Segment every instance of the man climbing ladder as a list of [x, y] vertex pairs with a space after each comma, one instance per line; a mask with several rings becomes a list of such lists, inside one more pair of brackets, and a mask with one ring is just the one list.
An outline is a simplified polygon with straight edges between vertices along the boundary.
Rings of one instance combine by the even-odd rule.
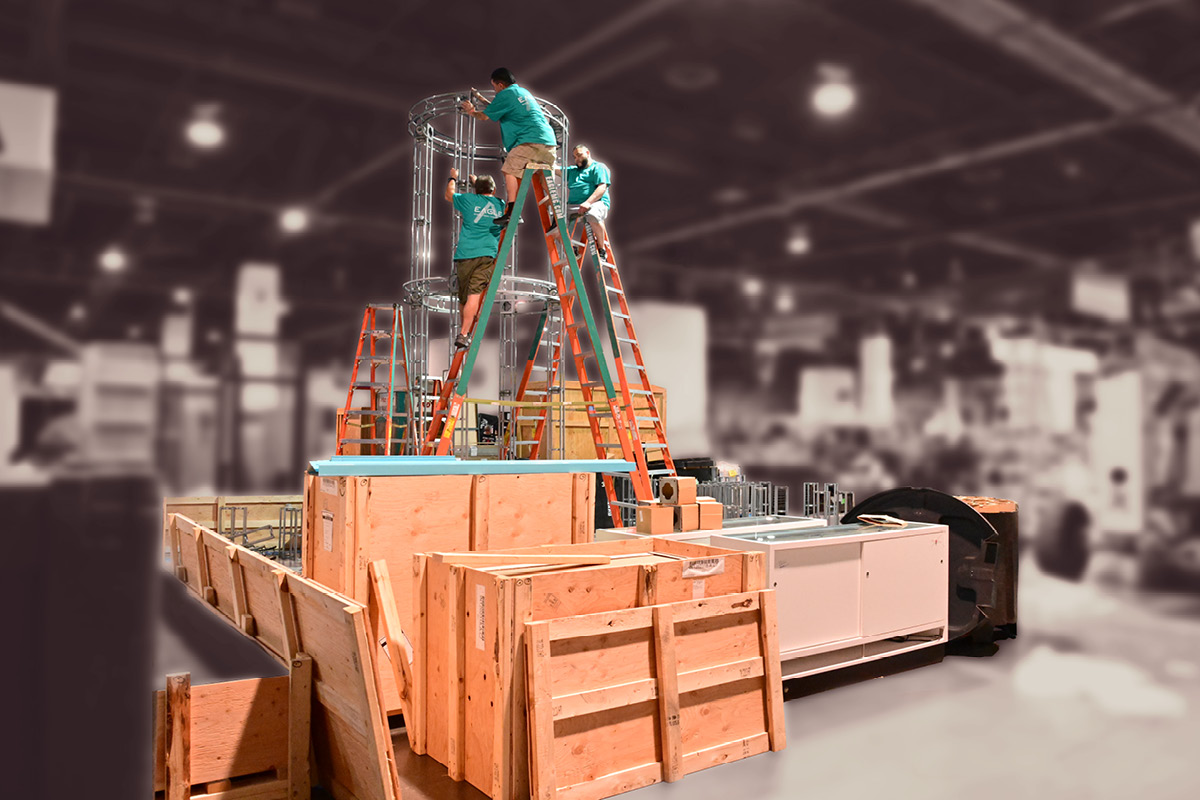
[[[561, 304], [564, 327], [569, 339], [597, 453], [599, 458], [608, 458], [609, 449], [619, 448], [624, 459], [638, 466], [632, 480], [637, 500], [652, 500], [653, 494], [645, 450], [659, 450], [668, 466], [661, 474], [674, 474], [662, 423], [652, 401], [646, 372], [615, 263], [607, 257], [601, 267], [600, 306], [608, 325], [617, 380], [613, 379], [606, 359], [598, 347], [599, 333], [574, 248], [569, 243], [566, 223], [547, 184], [549, 169], [525, 168], [496, 261], [502, 264], [514, 240], [517, 219], [524, 200], [532, 187]], [[453, 431], [462, 406], [482, 337], [474, 336], [469, 347], [455, 356], [435, 406], [422, 454], [448, 455]], [[484, 331], [503, 275], [496, 269], [483, 298], [476, 331]], [[614, 519], [619, 519], [618, 499], [611, 475], [603, 476]], [[657, 442], [642, 443], [637, 425], [646, 420], [654, 423]], [[635, 394], [648, 396], [650, 415], [639, 417], [633, 399]], [[607, 442], [600, 421], [612, 418], [617, 443]], [[630, 387], [629, 371], [636, 371], [641, 377], [632, 383], [640, 389]], [[618, 313], [613, 311], [610, 296], [617, 298]], [[631, 348], [630, 356], [622, 355], [622, 347]]]

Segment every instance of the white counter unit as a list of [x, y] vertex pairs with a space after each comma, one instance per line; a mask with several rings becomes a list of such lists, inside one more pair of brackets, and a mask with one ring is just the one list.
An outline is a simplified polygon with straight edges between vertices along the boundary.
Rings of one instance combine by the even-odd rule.
[[776, 590], [779, 613], [779, 637], [784, 679], [817, 673], [943, 643], [948, 639], [948, 533], [946, 525], [910, 523], [903, 528], [861, 524], [738, 532], [710, 532], [712, 546], [766, 552], [768, 585]]
[[[706, 545], [710, 536], [721, 534], [744, 533], [758, 533], [772, 531], [793, 531], [827, 526], [824, 518], [797, 517], [776, 515], [725, 519], [721, 530], [704, 530], [661, 534], [657, 537], [674, 540], [691, 541]], [[632, 526], [619, 528], [596, 529], [594, 536], [595, 541], [607, 541], [621, 539], [641, 538], [649, 535], [637, 532]]]

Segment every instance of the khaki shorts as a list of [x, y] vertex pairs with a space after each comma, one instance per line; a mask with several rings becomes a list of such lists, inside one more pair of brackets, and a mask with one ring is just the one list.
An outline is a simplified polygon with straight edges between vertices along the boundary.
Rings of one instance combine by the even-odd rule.
[[502, 167], [502, 172], [519, 178], [523, 177], [525, 167], [530, 162], [547, 164], [552, 166], [556, 161], [556, 147], [540, 144], [526, 143], [519, 144], [509, 152]]
[[[607, 218], [610, 210], [603, 202], [595, 202], [589, 209], [586, 216], [597, 221], [602, 221]], [[573, 218], [582, 215], [580, 206], [574, 205], [569, 208], [569, 216]]]
[[466, 304], [468, 296], [485, 293], [492, 276], [495, 264], [495, 257], [477, 257], [455, 261], [458, 281], [458, 293], [460, 304]]

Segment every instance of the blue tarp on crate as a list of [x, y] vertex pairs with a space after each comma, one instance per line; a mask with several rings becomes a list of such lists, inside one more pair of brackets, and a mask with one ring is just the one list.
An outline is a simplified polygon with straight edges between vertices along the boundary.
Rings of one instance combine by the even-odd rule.
[[329, 459], [309, 462], [317, 475], [329, 477], [348, 476], [410, 476], [520, 474], [630, 472], [636, 469], [635, 463], [623, 460], [463, 460], [452, 456], [335, 456]]

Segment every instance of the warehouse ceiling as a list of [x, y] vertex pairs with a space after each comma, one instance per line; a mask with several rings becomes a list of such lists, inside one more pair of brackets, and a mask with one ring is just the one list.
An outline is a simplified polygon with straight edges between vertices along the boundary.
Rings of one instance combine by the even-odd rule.
[[[568, 112], [574, 141], [584, 141], [614, 169], [612, 235], [636, 295], [695, 298], [720, 311], [739, 299], [729, 281], [757, 275], [768, 293], [795, 286], [801, 303], [837, 304], [839, 297], [935, 299], [944, 306], [1034, 309], [1048, 302], [1046, 286], [1084, 262], [1140, 273], [1174, 269], [1189, 259], [1188, 229], [1200, 213], [1200, 3], [1188, 0], [778, 0], [613, 0], [590, 12], [574, 4], [383, 2], [372, 0], [0, 0], [0, 78], [53, 85], [61, 91], [53, 220], [40, 229], [0, 224], [0, 293], [47, 320], [65, 322], [73, 305], [88, 309], [72, 323], [80, 336], [152, 336], [179, 287], [187, 287], [214, 339], [229, 327], [233, 277], [246, 259], [279, 262], [292, 307], [285, 329], [314, 337], [365, 301], [394, 300], [408, 275], [412, 164], [407, 109], [426, 96], [485, 86], [492, 67], [508, 65], [524, 85]], [[859, 96], [855, 107], [840, 119], [816, 115], [808, 98], [820, 74], [831, 67], [848, 73]], [[200, 152], [182, 134], [199, 104], [215, 110], [228, 132], [223, 147]], [[315, 225], [299, 236], [281, 233], [276, 214], [293, 203], [314, 207]], [[114, 243], [129, 253], [129, 269], [113, 275], [97, 268], [98, 254]], [[438, 203], [434, 224], [447, 231], [450, 217]], [[798, 235], [811, 242], [806, 253], [788, 246]]]

